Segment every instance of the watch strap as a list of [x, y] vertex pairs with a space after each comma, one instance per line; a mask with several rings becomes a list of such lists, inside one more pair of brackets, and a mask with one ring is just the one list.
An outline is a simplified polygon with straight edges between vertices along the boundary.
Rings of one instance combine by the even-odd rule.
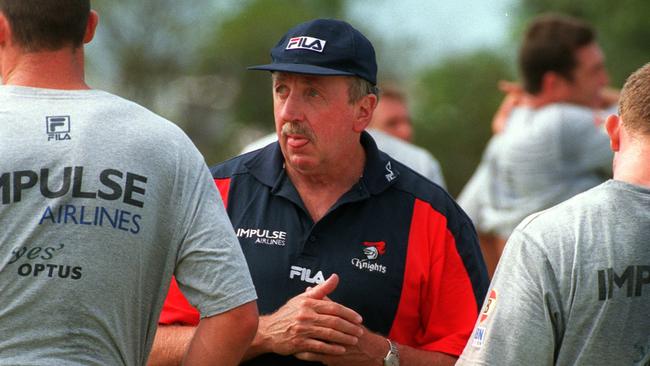
[[383, 361], [384, 366], [399, 366], [399, 351], [396, 343], [392, 342], [387, 337], [386, 339], [389, 345], [389, 350]]

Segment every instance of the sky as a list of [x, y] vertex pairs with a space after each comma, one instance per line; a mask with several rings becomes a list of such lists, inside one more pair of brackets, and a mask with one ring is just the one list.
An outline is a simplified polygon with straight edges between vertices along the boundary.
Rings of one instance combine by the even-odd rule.
[[[512, 13], [516, 0], [347, 0], [345, 13], [347, 20], [367, 35], [375, 45], [380, 71], [392, 71], [388, 78], [407, 79], [413, 75], [415, 70], [423, 67], [432, 66], [443, 59], [481, 47], [500, 48], [514, 57], [514, 47], [506, 45], [510, 38], [509, 30], [513, 20]], [[116, 91], [115, 79], [114, 58], [105, 42], [110, 41], [102, 31], [101, 24], [96, 38], [88, 47], [88, 53], [93, 62], [88, 74], [91, 84], [99, 88]], [[206, 13], [236, 11], [237, 7], [243, 5], [237, 0], [218, 0], [207, 4]], [[199, 27], [197, 31], [206, 31], [205, 27]], [[270, 7], [274, 3], [269, 0]]]
[[498, 48], [508, 41], [508, 30], [512, 22], [511, 14], [516, 0], [359, 0], [349, 1], [348, 12], [351, 18], [373, 34], [381, 35], [388, 45], [395, 46], [403, 44], [413, 56], [415, 66], [433, 63], [446, 57], [480, 47]]

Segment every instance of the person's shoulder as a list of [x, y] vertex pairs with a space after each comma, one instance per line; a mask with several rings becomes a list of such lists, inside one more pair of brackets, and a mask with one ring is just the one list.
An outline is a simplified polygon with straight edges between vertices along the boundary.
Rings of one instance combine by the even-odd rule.
[[248, 144], [241, 150], [240, 154], [248, 153], [249, 152], [260, 149], [276, 141], [277, 141], [277, 135], [274, 131]]
[[538, 117], [564, 124], [581, 124], [594, 125], [598, 123], [598, 114], [595, 110], [588, 107], [570, 103], [553, 103], [539, 109]]
[[546, 113], [569, 113], [579, 115], [590, 115], [593, 113], [593, 109], [588, 107], [576, 104], [564, 102], [560, 102], [558, 103], [552, 103], [540, 108], [539, 111]]
[[368, 131], [376, 142], [379, 149], [394, 157], [410, 166], [409, 162], [421, 163], [424, 162], [431, 162], [437, 164], [437, 161], [429, 151], [421, 147], [392, 136], [380, 131], [374, 130], [368, 130]]
[[429, 152], [422, 148], [411, 143], [402, 140], [379, 130], [373, 129], [367, 129], [368, 133], [372, 136], [376, 143], [379, 149], [386, 152], [390, 154], [394, 151], [406, 151], [412, 154], [425, 155], [432, 156]]
[[575, 223], [584, 218], [586, 212], [591, 211], [598, 210], [601, 206], [606, 205], [611, 193], [612, 185], [612, 181], [607, 181], [586, 191], [578, 194], [556, 205], [549, 208], [532, 214], [527, 217], [519, 224], [515, 230], [530, 233], [541, 233], [556, 232], [564, 228], [568, 231], [572, 230], [570, 224]]
[[214, 179], [225, 179], [230, 178], [236, 175], [247, 174], [249, 171], [249, 164], [260, 157], [260, 155], [268, 154], [270, 152], [263, 148], [244, 153], [217, 164], [210, 167], [210, 171]]
[[398, 160], [420, 174], [437, 183], [444, 185], [443, 175], [439, 163], [431, 153], [423, 148], [408, 142], [402, 140], [378, 130], [372, 129], [368, 129], [368, 131], [375, 141], [379, 150]]
[[88, 109], [97, 125], [102, 125], [101, 133], [109, 133], [127, 137], [116, 144], [125, 148], [150, 151], [150, 157], [158, 156], [159, 160], [175, 161], [189, 159], [199, 160], [203, 161], [203, 157], [194, 143], [179, 125], [135, 102], [108, 92], [97, 90], [91, 104], [83, 107]]
[[468, 216], [445, 189], [439, 185], [398, 161], [393, 160], [399, 174], [399, 178], [393, 186], [393, 188], [411, 196], [414, 199], [430, 205], [432, 209], [446, 217], [449, 225], [459, 227], [471, 222]]
[[[170, 134], [174, 136], [182, 136], [189, 140], [185, 133], [177, 124], [166, 118], [141, 105], [136, 102], [108, 92], [102, 91], [98, 91], [102, 97], [100, 103], [106, 104], [108, 114], [106, 118], [113, 118], [120, 121], [134, 129], [146, 129], [146, 135], [153, 139], [157, 136], [161, 138], [165, 138]], [[168, 142], [174, 142], [174, 139]]]

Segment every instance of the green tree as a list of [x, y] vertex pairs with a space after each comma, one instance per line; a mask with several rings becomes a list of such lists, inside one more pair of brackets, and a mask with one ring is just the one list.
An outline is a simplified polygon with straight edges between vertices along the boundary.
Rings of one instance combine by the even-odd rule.
[[[195, 61], [196, 54], [193, 40], [199, 32], [192, 26], [202, 13], [216, 11], [216, 9], [203, 5], [204, 1], [188, 0], [181, 2], [170, 0], [144, 1], [113, 0], [92, 2], [93, 8], [97, 10], [100, 16], [100, 22], [95, 41], [90, 45], [89, 66], [91, 78], [96, 78], [107, 84], [101, 86], [151, 108], [155, 107], [159, 94], [170, 81], [185, 74], [187, 70]], [[102, 52], [92, 52], [94, 47], [102, 47]]]
[[417, 82], [414, 87], [414, 101], [413, 110], [417, 144], [429, 149], [440, 162], [443, 170], [450, 194], [456, 196], [470, 177], [479, 161], [486, 143], [491, 135], [491, 120], [503, 97], [497, 88], [498, 80], [513, 78], [509, 63], [493, 51], [481, 50], [470, 54], [453, 57], [440, 64], [424, 70], [417, 75]]
[[234, 155], [246, 143], [261, 135], [262, 131], [271, 131], [273, 127], [273, 114], [269, 73], [248, 71], [245, 66], [270, 63], [270, 50], [288, 29], [301, 22], [318, 17], [341, 17], [343, 9], [341, 0], [277, 0], [273, 1], [265, 0], [247, 1], [239, 11], [224, 19], [222, 14], [214, 15], [221, 20], [220, 26], [215, 28], [213, 33], [200, 48], [202, 57], [197, 66], [197, 73], [201, 75], [217, 75], [220, 79], [225, 80], [229, 90], [224, 90], [231, 103], [216, 116], [194, 119], [197, 125], [208, 123], [216, 124], [218, 133], [200, 145], [208, 161], [213, 163]]

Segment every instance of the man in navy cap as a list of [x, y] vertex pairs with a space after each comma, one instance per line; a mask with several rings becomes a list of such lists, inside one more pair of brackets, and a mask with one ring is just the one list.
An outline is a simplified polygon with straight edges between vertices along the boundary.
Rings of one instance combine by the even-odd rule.
[[[318, 19], [293, 27], [271, 51], [272, 63], [250, 69], [272, 71], [274, 114], [278, 141], [262, 149], [234, 158], [211, 169], [246, 257], [259, 298], [260, 322], [258, 332], [244, 359], [248, 365], [305, 365], [313, 361], [331, 365], [421, 365], [453, 364], [467, 341], [487, 287], [487, 275], [471, 221], [444, 190], [377, 149], [372, 137], [365, 132], [377, 103], [375, 50], [369, 40], [345, 21]], [[180, 353], [199, 316], [172, 290], [163, 312], [159, 332], [155, 349]]]

